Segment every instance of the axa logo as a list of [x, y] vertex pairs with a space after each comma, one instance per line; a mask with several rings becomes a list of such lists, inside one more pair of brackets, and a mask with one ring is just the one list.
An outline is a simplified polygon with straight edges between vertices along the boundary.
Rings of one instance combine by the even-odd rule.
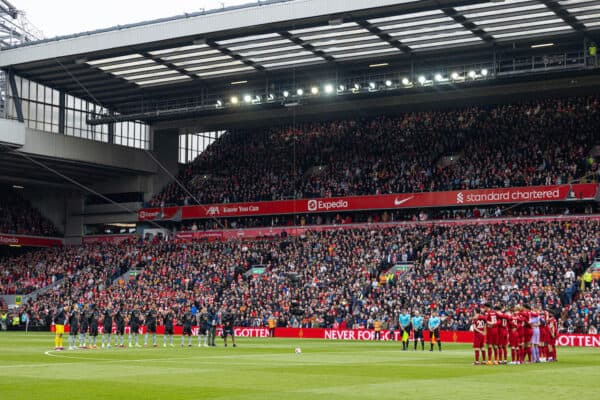
[[396, 198], [394, 200], [394, 204], [395, 206], [399, 206], [407, 202], [413, 198], [415, 196], [411, 196], [404, 199], [400, 199]]
[[211, 206], [213, 207], [209, 207], [207, 211], [207, 215], [213, 216], [216, 215], [220, 214], [220, 210], [218, 206]]
[[457, 195], [457, 204], [461, 204], [464, 203], [464, 196], [462, 192], [459, 192]]
[[318, 202], [315, 200], [309, 200], [308, 203], [307, 208], [308, 206], [308, 211], [316, 211], [318, 207]]

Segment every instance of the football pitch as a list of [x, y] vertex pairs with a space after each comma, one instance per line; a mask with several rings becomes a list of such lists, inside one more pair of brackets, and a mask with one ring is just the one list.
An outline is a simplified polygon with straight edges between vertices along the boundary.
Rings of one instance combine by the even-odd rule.
[[[472, 350], [466, 345], [446, 345], [443, 352], [401, 351], [400, 343], [277, 339], [239, 339], [237, 348], [224, 347], [220, 339], [216, 348], [198, 348], [196, 339], [192, 348], [180, 348], [179, 336], [175, 338], [175, 348], [162, 347], [156, 348], [61, 351], [50, 351], [54, 337], [48, 333], [0, 333], [0, 399], [162, 399], [281, 399], [474, 399], [597, 399], [600, 395], [600, 350], [589, 348], [559, 348], [559, 363], [515, 366], [472, 366]], [[295, 355], [295, 347], [301, 347], [302, 355]]]

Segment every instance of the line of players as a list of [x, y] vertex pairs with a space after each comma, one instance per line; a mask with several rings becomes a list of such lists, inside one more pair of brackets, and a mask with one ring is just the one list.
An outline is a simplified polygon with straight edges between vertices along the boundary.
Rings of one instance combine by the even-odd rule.
[[198, 326], [198, 347], [216, 347], [215, 341], [217, 325], [223, 323], [223, 331], [222, 335], [225, 347], [227, 347], [227, 336], [231, 337], [233, 347], [236, 347], [234, 332], [235, 316], [231, 313], [222, 314], [211, 309], [195, 312], [190, 311], [184, 312], [178, 319], [172, 310], [161, 310], [151, 309], [144, 313], [136, 308], [129, 312], [121, 308], [114, 310], [106, 308], [103, 313], [93, 306], [84, 306], [82, 310], [77, 307], [59, 306], [54, 314], [53, 323], [55, 327], [55, 350], [64, 350], [63, 343], [64, 325], [69, 325], [70, 329], [68, 337], [68, 349], [87, 348], [96, 349], [99, 326], [102, 326], [101, 348], [110, 348], [114, 337], [114, 347], [126, 348], [126, 326], [129, 326], [128, 347], [141, 347], [139, 330], [143, 326], [147, 327], [144, 337], [144, 347], [150, 346], [149, 340], [151, 336], [151, 346], [158, 347], [157, 326], [160, 321], [164, 327], [163, 347], [173, 347], [174, 326], [179, 322], [183, 328], [181, 339], [181, 347], [185, 346], [187, 336], [187, 347], [192, 347], [193, 325]]
[[[556, 339], [558, 331], [557, 319], [549, 312], [533, 309], [527, 306], [513, 308], [512, 312], [504, 311], [501, 306], [492, 307], [487, 303], [475, 314], [471, 328], [473, 332], [474, 365], [486, 364], [490, 365], [507, 364], [516, 365], [525, 363], [527, 358], [528, 363], [550, 362], [557, 361], [556, 346]], [[508, 346], [511, 351], [511, 361], [508, 363]], [[487, 345], [487, 362], [485, 348]]]

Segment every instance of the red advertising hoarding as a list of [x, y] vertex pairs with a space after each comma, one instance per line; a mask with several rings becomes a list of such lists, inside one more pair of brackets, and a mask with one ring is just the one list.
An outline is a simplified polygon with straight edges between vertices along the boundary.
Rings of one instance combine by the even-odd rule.
[[[275, 338], [313, 339], [359, 341], [373, 340], [375, 331], [366, 329], [347, 329], [301, 328], [275, 328]], [[569, 347], [589, 347], [600, 348], [600, 335], [572, 334], [560, 334], [557, 338], [556, 342], [558, 346]], [[470, 344], [473, 340], [473, 333], [469, 331], [440, 331], [440, 340], [445, 343], [461, 343]], [[266, 338], [270, 336], [269, 329], [264, 327], [234, 327], [235, 336], [242, 337], [253, 337]], [[400, 331], [394, 331], [392, 335], [391, 331], [384, 330], [380, 332], [382, 340], [392, 340], [399, 341]], [[182, 326], [174, 326], [174, 335], [181, 335], [182, 331]], [[157, 334], [164, 334], [164, 326], [157, 326]], [[429, 341], [429, 332], [424, 329], [424, 341]], [[194, 336], [198, 334], [198, 326], [191, 329]], [[139, 333], [146, 333], [145, 326], [139, 329]], [[217, 336], [221, 335], [222, 331], [220, 327], [217, 330]], [[99, 333], [103, 333], [102, 326], [99, 326]], [[65, 332], [69, 332], [69, 327], [65, 325]], [[129, 327], [126, 327], [126, 335], [130, 332]], [[116, 330], [113, 326], [113, 334]], [[54, 331], [54, 326], [52, 326], [52, 331]]]
[[559, 185], [470, 190], [438, 192], [340, 197], [328, 198], [220, 204], [142, 209], [137, 212], [139, 221], [163, 220], [172, 219], [181, 211], [181, 219], [198, 219], [222, 217], [236, 217], [293, 214], [378, 210], [408, 208], [417, 208], [484, 205], [510, 203], [559, 201], [572, 200], [587, 200], [596, 198], [598, 184], [576, 184], [572, 185]]
[[21, 247], [19, 246], [32, 247], [54, 247], [63, 245], [63, 240], [59, 238], [42, 237], [34, 236], [15, 235], [9, 234], [0, 234], [0, 245], [12, 246]]
[[85, 236], [82, 240], [84, 244], [99, 243], [118, 243], [129, 240], [135, 240], [139, 239], [139, 235], [133, 234], [121, 234], [117, 235], [103, 235]]

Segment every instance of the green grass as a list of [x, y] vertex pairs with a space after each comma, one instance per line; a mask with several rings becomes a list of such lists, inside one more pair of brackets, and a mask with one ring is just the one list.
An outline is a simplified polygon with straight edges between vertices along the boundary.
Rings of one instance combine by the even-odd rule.
[[[180, 348], [88, 350], [48, 352], [53, 344], [53, 335], [37, 333], [0, 333], [0, 399], [12, 399], [159, 399], [164, 400], [187, 399], [353, 399], [519, 399], [597, 399], [600, 393], [600, 349], [559, 348], [559, 363], [516, 366], [472, 366], [472, 351], [467, 345], [447, 345], [443, 352], [401, 352], [398, 343], [355, 342], [279, 339], [240, 339], [237, 348], [224, 348], [220, 340], [217, 348]], [[304, 354], [296, 356], [293, 349], [300, 345]]]

